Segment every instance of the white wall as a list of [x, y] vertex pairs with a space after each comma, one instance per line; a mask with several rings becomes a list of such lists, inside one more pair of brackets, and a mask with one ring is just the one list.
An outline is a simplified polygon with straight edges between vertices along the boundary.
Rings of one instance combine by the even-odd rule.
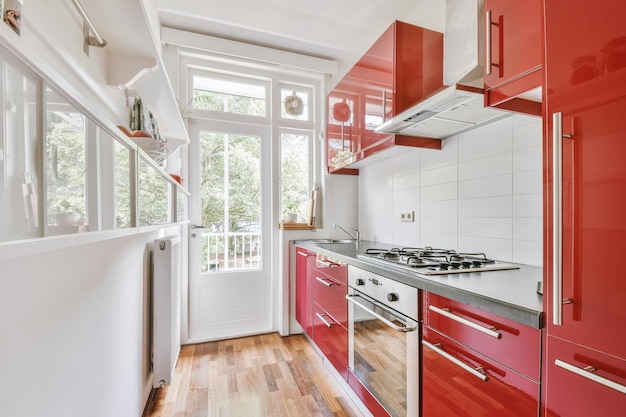
[[[5, 256], [10, 250], [9, 245], [0, 246], [0, 375], [0, 415], [15, 417], [47, 416], [52, 417], [137, 417], [141, 415], [152, 385], [150, 365], [150, 253], [153, 239], [179, 232], [179, 226], [149, 231], [78, 245], [61, 245], [76, 237], [47, 238], [50, 248], [28, 256]], [[21, 244], [26, 254], [30, 244]]]
[[[364, 239], [406, 246], [426, 246], [452, 248], [462, 251], [475, 251], [486, 252], [488, 257], [533, 265], [542, 265], [542, 135], [540, 118], [520, 115], [515, 115], [444, 140], [442, 150], [408, 149], [402, 155], [361, 168], [358, 180], [358, 223]], [[416, 222], [400, 222], [401, 211], [415, 211]]]

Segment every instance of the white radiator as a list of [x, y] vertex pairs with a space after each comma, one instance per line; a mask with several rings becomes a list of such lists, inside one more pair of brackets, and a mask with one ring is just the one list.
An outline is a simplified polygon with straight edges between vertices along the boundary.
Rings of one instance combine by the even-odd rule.
[[155, 388], [170, 384], [180, 349], [181, 303], [181, 236], [171, 236], [154, 240], [152, 260], [152, 359], [154, 377], [153, 384]]

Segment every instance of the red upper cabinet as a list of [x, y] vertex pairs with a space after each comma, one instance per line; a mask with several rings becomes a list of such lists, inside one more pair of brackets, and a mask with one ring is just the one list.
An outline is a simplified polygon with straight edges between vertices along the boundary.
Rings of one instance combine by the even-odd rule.
[[542, 85], [542, 0], [485, 0], [485, 104], [489, 106], [541, 116], [541, 95], [538, 88]]
[[[346, 165], [353, 163], [394, 145], [414, 146], [441, 149], [441, 141], [436, 139], [411, 137], [389, 134], [377, 134], [375, 129], [389, 119], [441, 88], [443, 84], [443, 34], [401, 22], [396, 20], [379, 38], [328, 96], [329, 115], [328, 120], [328, 164], [330, 172], [334, 172]], [[339, 125], [333, 118], [333, 108], [339, 96], [339, 91], [345, 91], [346, 84], [348, 88], [347, 101], [350, 106], [350, 138], [341, 149], [345, 153], [351, 145], [350, 156], [343, 159], [336, 159], [338, 130]]]
[[595, 414], [606, 416], [621, 416], [626, 408], [626, 334], [622, 331], [626, 317], [626, 280], [623, 273], [623, 250], [626, 246], [626, 142], [624, 138], [623, 115], [626, 108], [626, 6], [620, 0], [600, 0], [593, 2], [581, 0], [545, 0], [545, 65], [546, 83], [544, 87], [545, 159], [548, 163], [545, 180], [546, 208], [544, 222], [546, 229], [544, 266], [545, 270], [545, 286], [544, 299], [547, 315], [546, 414], [567, 417]]

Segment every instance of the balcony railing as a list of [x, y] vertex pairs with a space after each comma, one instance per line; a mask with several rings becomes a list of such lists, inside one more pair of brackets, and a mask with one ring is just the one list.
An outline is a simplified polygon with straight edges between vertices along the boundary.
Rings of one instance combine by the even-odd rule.
[[261, 247], [261, 237], [259, 232], [233, 232], [229, 233], [209, 232], [203, 232], [201, 236], [202, 238], [202, 267], [203, 272], [213, 272], [231, 270], [255, 270], [260, 269], [261, 265], [260, 255]]

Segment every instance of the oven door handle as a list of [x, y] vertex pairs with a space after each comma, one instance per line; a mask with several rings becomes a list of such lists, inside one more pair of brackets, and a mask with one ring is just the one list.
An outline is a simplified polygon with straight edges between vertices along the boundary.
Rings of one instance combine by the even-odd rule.
[[391, 311], [387, 307], [382, 304], [372, 300], [367, 300], [377, 306], [383, 310], [388, 313], [401, 323], [404, 324], [404, 327], [398, 326], [392, 322], [388, 320], [379, 314], [370, 309], [356, 300], [356, 298], [363, 298], [356, 294], [347, 294], [346, 297], [347, 301], [361, 308], [381, 321], [396, 331], [407, 332], [415, 331], [417, 329], [417, 325], [413, 326], [409, 326], [404, 319], [400, 318]]

